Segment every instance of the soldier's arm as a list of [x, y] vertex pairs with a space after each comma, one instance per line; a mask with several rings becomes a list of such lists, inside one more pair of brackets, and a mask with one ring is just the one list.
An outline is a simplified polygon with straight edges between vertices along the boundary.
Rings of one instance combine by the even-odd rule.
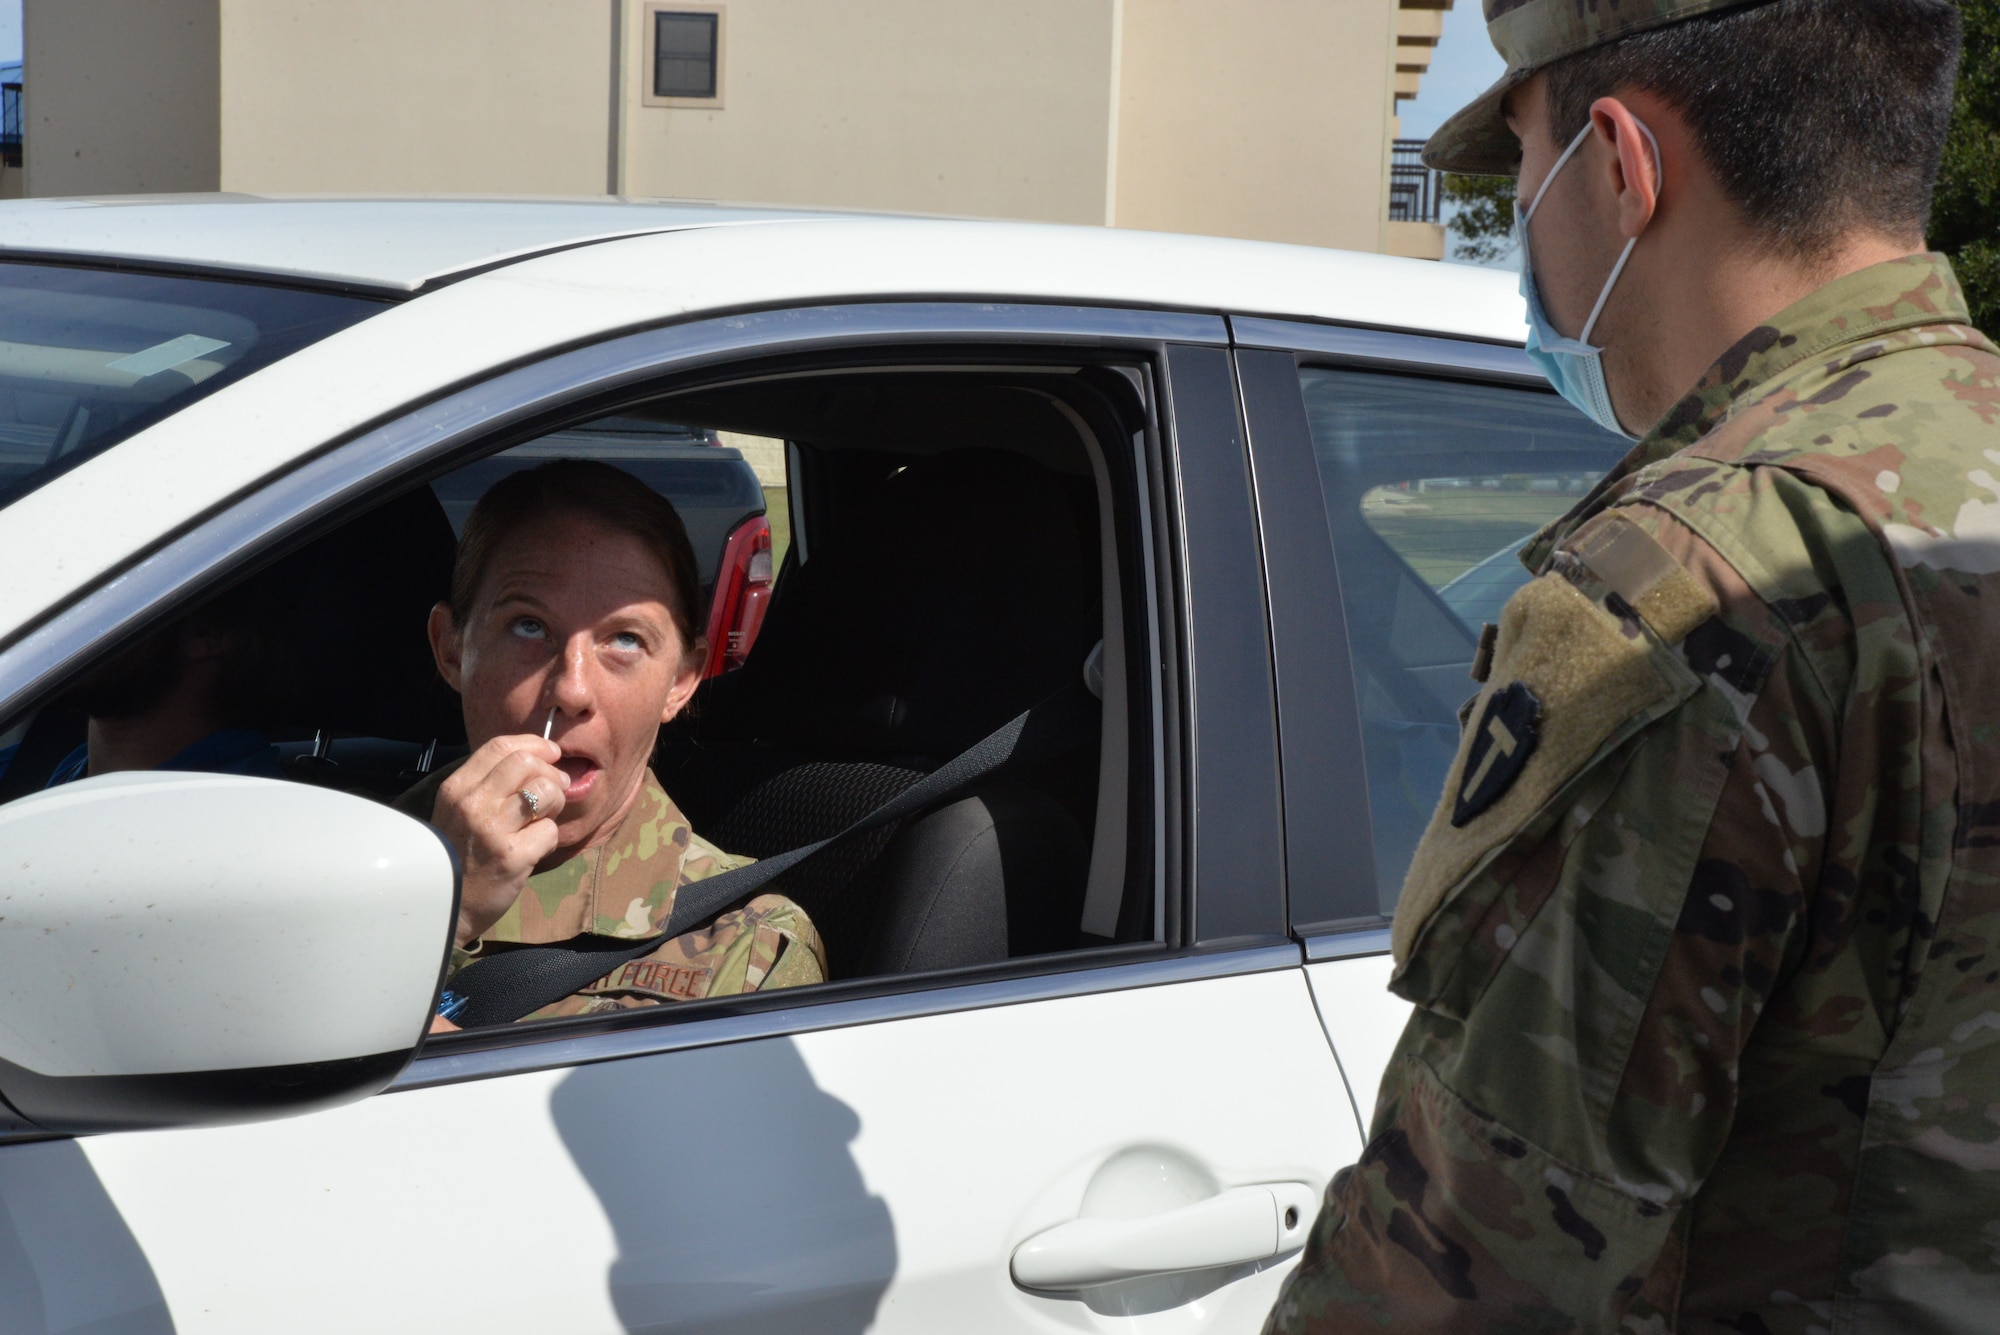
[[[1539, 746], [1510, 792], [1453, 827], [1454, 804], [1467, 797], [1469, 751], [1487, 713], [1475, 707], [1441, 810], [1414, 865], [1405, 901], [1431, 899], [1420, 924], [1398, 923], [1410, 943], [1395, 984], [1417, 1007], [1387, 1075], [1363, 1159], [1335, 1181], [1300, 1268], [1273, 1316], [1273, 1330], [1617, 1329], [1623, 1312], [1671, 1303], [1676, 1228], [1732, 1127], [1739, 1059], [1765, 999], [1802, 949], [1801, 910], [1825, 831], [1821, 781], [1833, 744], [1826, 690], [1793, 633], [1697, 536], [1661, 511], [1641, 505], [1613, 512], [1580, 531], [1530, 616], [1511, 608], [1481, 701], [1490, 703], [1515, 669], [1543, 702]], [[1564, 724], [1590, 709], [1627, 718]]]

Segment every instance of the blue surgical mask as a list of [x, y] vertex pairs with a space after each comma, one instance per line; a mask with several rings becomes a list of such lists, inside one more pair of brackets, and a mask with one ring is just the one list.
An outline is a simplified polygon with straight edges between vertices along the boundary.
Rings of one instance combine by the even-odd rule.
[[[1579, 335], [1573, 339], [1562, 336], [1549, 320], [1539, 300], [1527, 238], [1527, 227], [1550, 185], [1593, 129], [1587, 123], [1558, 158], [1525, 210], [1516, 210], [1513, 238], [1521, 257], [1520, 291], [1526, 302], [1529, 331], [1526, 354], [1543, 370], [1558, 393], [1601, 426], [1628, 439], [1637, 439], [1619, 421], [1610, 399], [1602, 365], [1602, 349], [1589, 343], [1590, 335], [1639, 237], [1629, 240], [1608, 277]], [[1656, 139], [1643, 123], [1635, 122], [1646, 136], [1658, 166], [1660, 158]]]

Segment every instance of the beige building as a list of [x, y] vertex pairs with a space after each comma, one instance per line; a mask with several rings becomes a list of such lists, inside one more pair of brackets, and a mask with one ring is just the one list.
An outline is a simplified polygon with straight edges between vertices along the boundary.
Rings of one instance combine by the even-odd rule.
[[1390, 164], [1397, 101], [1414, 96], [1450, 0], [535, 0], [24, 0], [26, 193], [36, 196], [170, 191], [620, 194], [1046, 220], [1237, 236], [1437, 257], [1444, 238], [1434, 222], [1390, 220]]

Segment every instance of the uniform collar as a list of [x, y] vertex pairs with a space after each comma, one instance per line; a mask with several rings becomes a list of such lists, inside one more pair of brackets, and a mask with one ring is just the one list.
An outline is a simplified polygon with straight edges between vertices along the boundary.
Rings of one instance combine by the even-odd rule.
[[1746, 403], [1831, 351], [1918, 326], [1961, 324], [1964, 338], [1977, 340], [1961, 288], [1946, 256], [1926, 252], [1878, 263], [1831, 281], [1747, 333], [1717, 359], [1696, 384], [1573, 510], [1537, 534], [1522, 550], [1521, 560], [1539, 572], [1562, 539], [1618, 496], [1632, 475], [1695, 444]]

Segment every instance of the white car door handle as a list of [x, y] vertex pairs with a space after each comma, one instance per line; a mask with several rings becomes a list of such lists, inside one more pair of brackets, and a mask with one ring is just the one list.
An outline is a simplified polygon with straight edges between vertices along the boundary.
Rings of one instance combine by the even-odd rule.
[[1011, 1269], [1014, 1280], [1023, 1287], [1044, 1290], [1082, 1289], [1145, 1276], [1233, 1265], [1271, 1257], [1303, 1245], [1317, 1208], [1316, 1194], [1306, 1184], [1285, 1182], [1240, 1187], [1164, 1213], [1128, 1219], [1082, 1218], [1029, 1237], [1014, 1251]]

